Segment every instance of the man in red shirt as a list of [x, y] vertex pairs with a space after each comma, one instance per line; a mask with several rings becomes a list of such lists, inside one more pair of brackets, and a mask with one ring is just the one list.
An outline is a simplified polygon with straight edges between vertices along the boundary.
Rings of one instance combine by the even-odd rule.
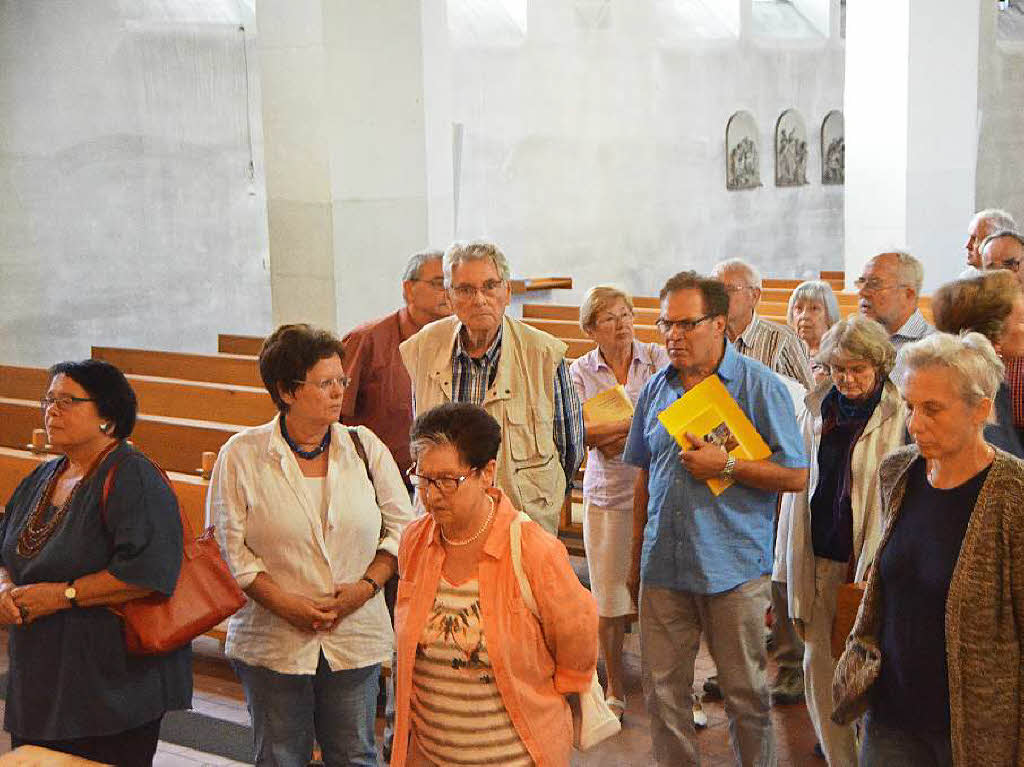
[[452, 314], [444, 286], [442, 268], [442, 252], [433, 250], [414, 254], [410, 257], [404, 270], [402, 287], [405, 305], [393, 313], [357, 326], [342, 339], [345, 354], [344, 367], [351, 380], [344, 397], [341, 420], [347, 425], [367, 425], [388, 447], [404, 477], [411, 463], [409, 451], [409, 432], [413, 418], [411, 381], [399, 354], [399, 344], [420, 330], [424, 325]]

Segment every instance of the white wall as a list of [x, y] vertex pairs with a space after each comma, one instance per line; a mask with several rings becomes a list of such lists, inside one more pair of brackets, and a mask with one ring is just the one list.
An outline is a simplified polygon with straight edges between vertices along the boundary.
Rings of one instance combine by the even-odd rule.
[[[269, 281], [266, 266], [267, 242], [258, 89], [251, 29], [245, 37], [237, 27], [252, 15], [244, 2], [165, 3], [153, 0], [125, 3], [112, 0], [3, 0], [0, 11], [0, 362], [38, 365], [88, 356], [91, 343], [214, 351], [218, 331], [266, 332], [270, 322]], [[249, 45], [249, 101], [247, 106], [243, 38]], [[255, 159], [255, 175], [249, 176], [250, 158]], [[247, 121], [252, 125], [252, 152]]]
[[[571, 0], [530, 3], [529, 29], [521, 46], [456, 40], [454, 118], [465, 125], [457, 235], [463, 238], [492, 237], [503, 247], [518, 275], [569, 274], [575, 278], [575, 297], [595, 282], [615, 281], [638, 294], [655, 294], [667, 276], [683, 267], [705, 270], [721, 258], [742, 257], [757, 263], [767, 275], [797, 277], [843, 266], [843, 187], [820, 185], [820, 123], [829, 110], [842, 108], [844, 52], [838, 40], [778, 42], [733, 38], [702, 40], [674, 34], [663, 12], [671, 5], [625, 2], [612, 2], [600, 29], [583, 29]], [[737, 109], [748, 109], [758, 121], [762, 150], [760, 190], [725, 191], [725, 124]], [[806, 120], [809, 141], [808, 186], [796, 188], [774, 187], [773, 125], [783, 109], [797, 108]], [[554, 300], [570, 299], [560, 290]]]

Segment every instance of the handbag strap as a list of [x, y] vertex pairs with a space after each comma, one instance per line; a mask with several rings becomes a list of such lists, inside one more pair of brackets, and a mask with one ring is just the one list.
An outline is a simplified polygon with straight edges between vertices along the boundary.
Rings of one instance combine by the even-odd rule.
[[[183, 540], [186, 544], [195, 537], [188, 519], [176, 494], [170, 479], [163, 468], [143, 453], [138, 453], [157, 469], [171, 493], [175, 498], [182, 526]], [[100, 500], [100, 514], [103, 525], [109, 531], [109, 526], [107, 516], [107, 502], [112, 489], [115, 476], [120, 464], [120, 459], [112, 464], [105, 477]]]
[[522, 522], [531, 520], [529, 516], [520, 511], [509, 527], [511, 556], [513, 569], [517, 579], [523, 600], [526, 606], [539, 621], [540, 617], [537, 606], [530, 583], [523, 570], [522, 561], [521, 527]]

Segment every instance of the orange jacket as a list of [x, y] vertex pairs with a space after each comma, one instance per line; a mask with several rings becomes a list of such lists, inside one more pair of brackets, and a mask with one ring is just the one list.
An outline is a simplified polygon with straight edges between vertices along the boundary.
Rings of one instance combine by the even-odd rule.
[[[589, 689], [598, 656], [597, 611], [593, 596], [582, 586], [570, 565], [564, 545], [534, 522], [522, 523], [522, 567], [531, 585], [541, 618], [540, 624], [524, 603], [511, 561], [509, 527], [517, 513], [502, 490], [491, 489], [498, 505], [493, 526], [486, 539], [479, 565], [480, 602], [488, 652], [499, 692], [516, 730], [538, 767], [568, 765], [572, 744], [572, 720], [564, 695]], [[409, 524], [400, 543], [398, 595], [395, 614], [397, 662], [396, 677], [396, 717], [392, 767], [404, 765], [408, 754], [412, 675], [416, 648], [436, 595], [445, 554], [434, 519], [427, 515]]]

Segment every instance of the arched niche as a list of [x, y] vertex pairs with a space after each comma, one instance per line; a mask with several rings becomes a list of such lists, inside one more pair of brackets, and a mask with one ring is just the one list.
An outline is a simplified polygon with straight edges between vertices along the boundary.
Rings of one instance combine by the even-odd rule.
[[794, 109], [788, 109], [781, 114], [776, 124], [775, 137], [775, 184], [780, 187], [807, 185], [806, 169], [808, 149], [805, 123], [799, 112]]
[[832, 110], [824, 118], [821, 128], [821, 181], [823, 185], [843, 185], [845, 178], [845, 137], [844, 118], [842, 112], [838, 110]]
[[728, 120], [726, 130], [726, 185], [728, 190], [754, 189], [761, 186], [760, 173], [760, 148], [757, 126], [753, 116], [749, 112], [741, 110], [734, 113]]

